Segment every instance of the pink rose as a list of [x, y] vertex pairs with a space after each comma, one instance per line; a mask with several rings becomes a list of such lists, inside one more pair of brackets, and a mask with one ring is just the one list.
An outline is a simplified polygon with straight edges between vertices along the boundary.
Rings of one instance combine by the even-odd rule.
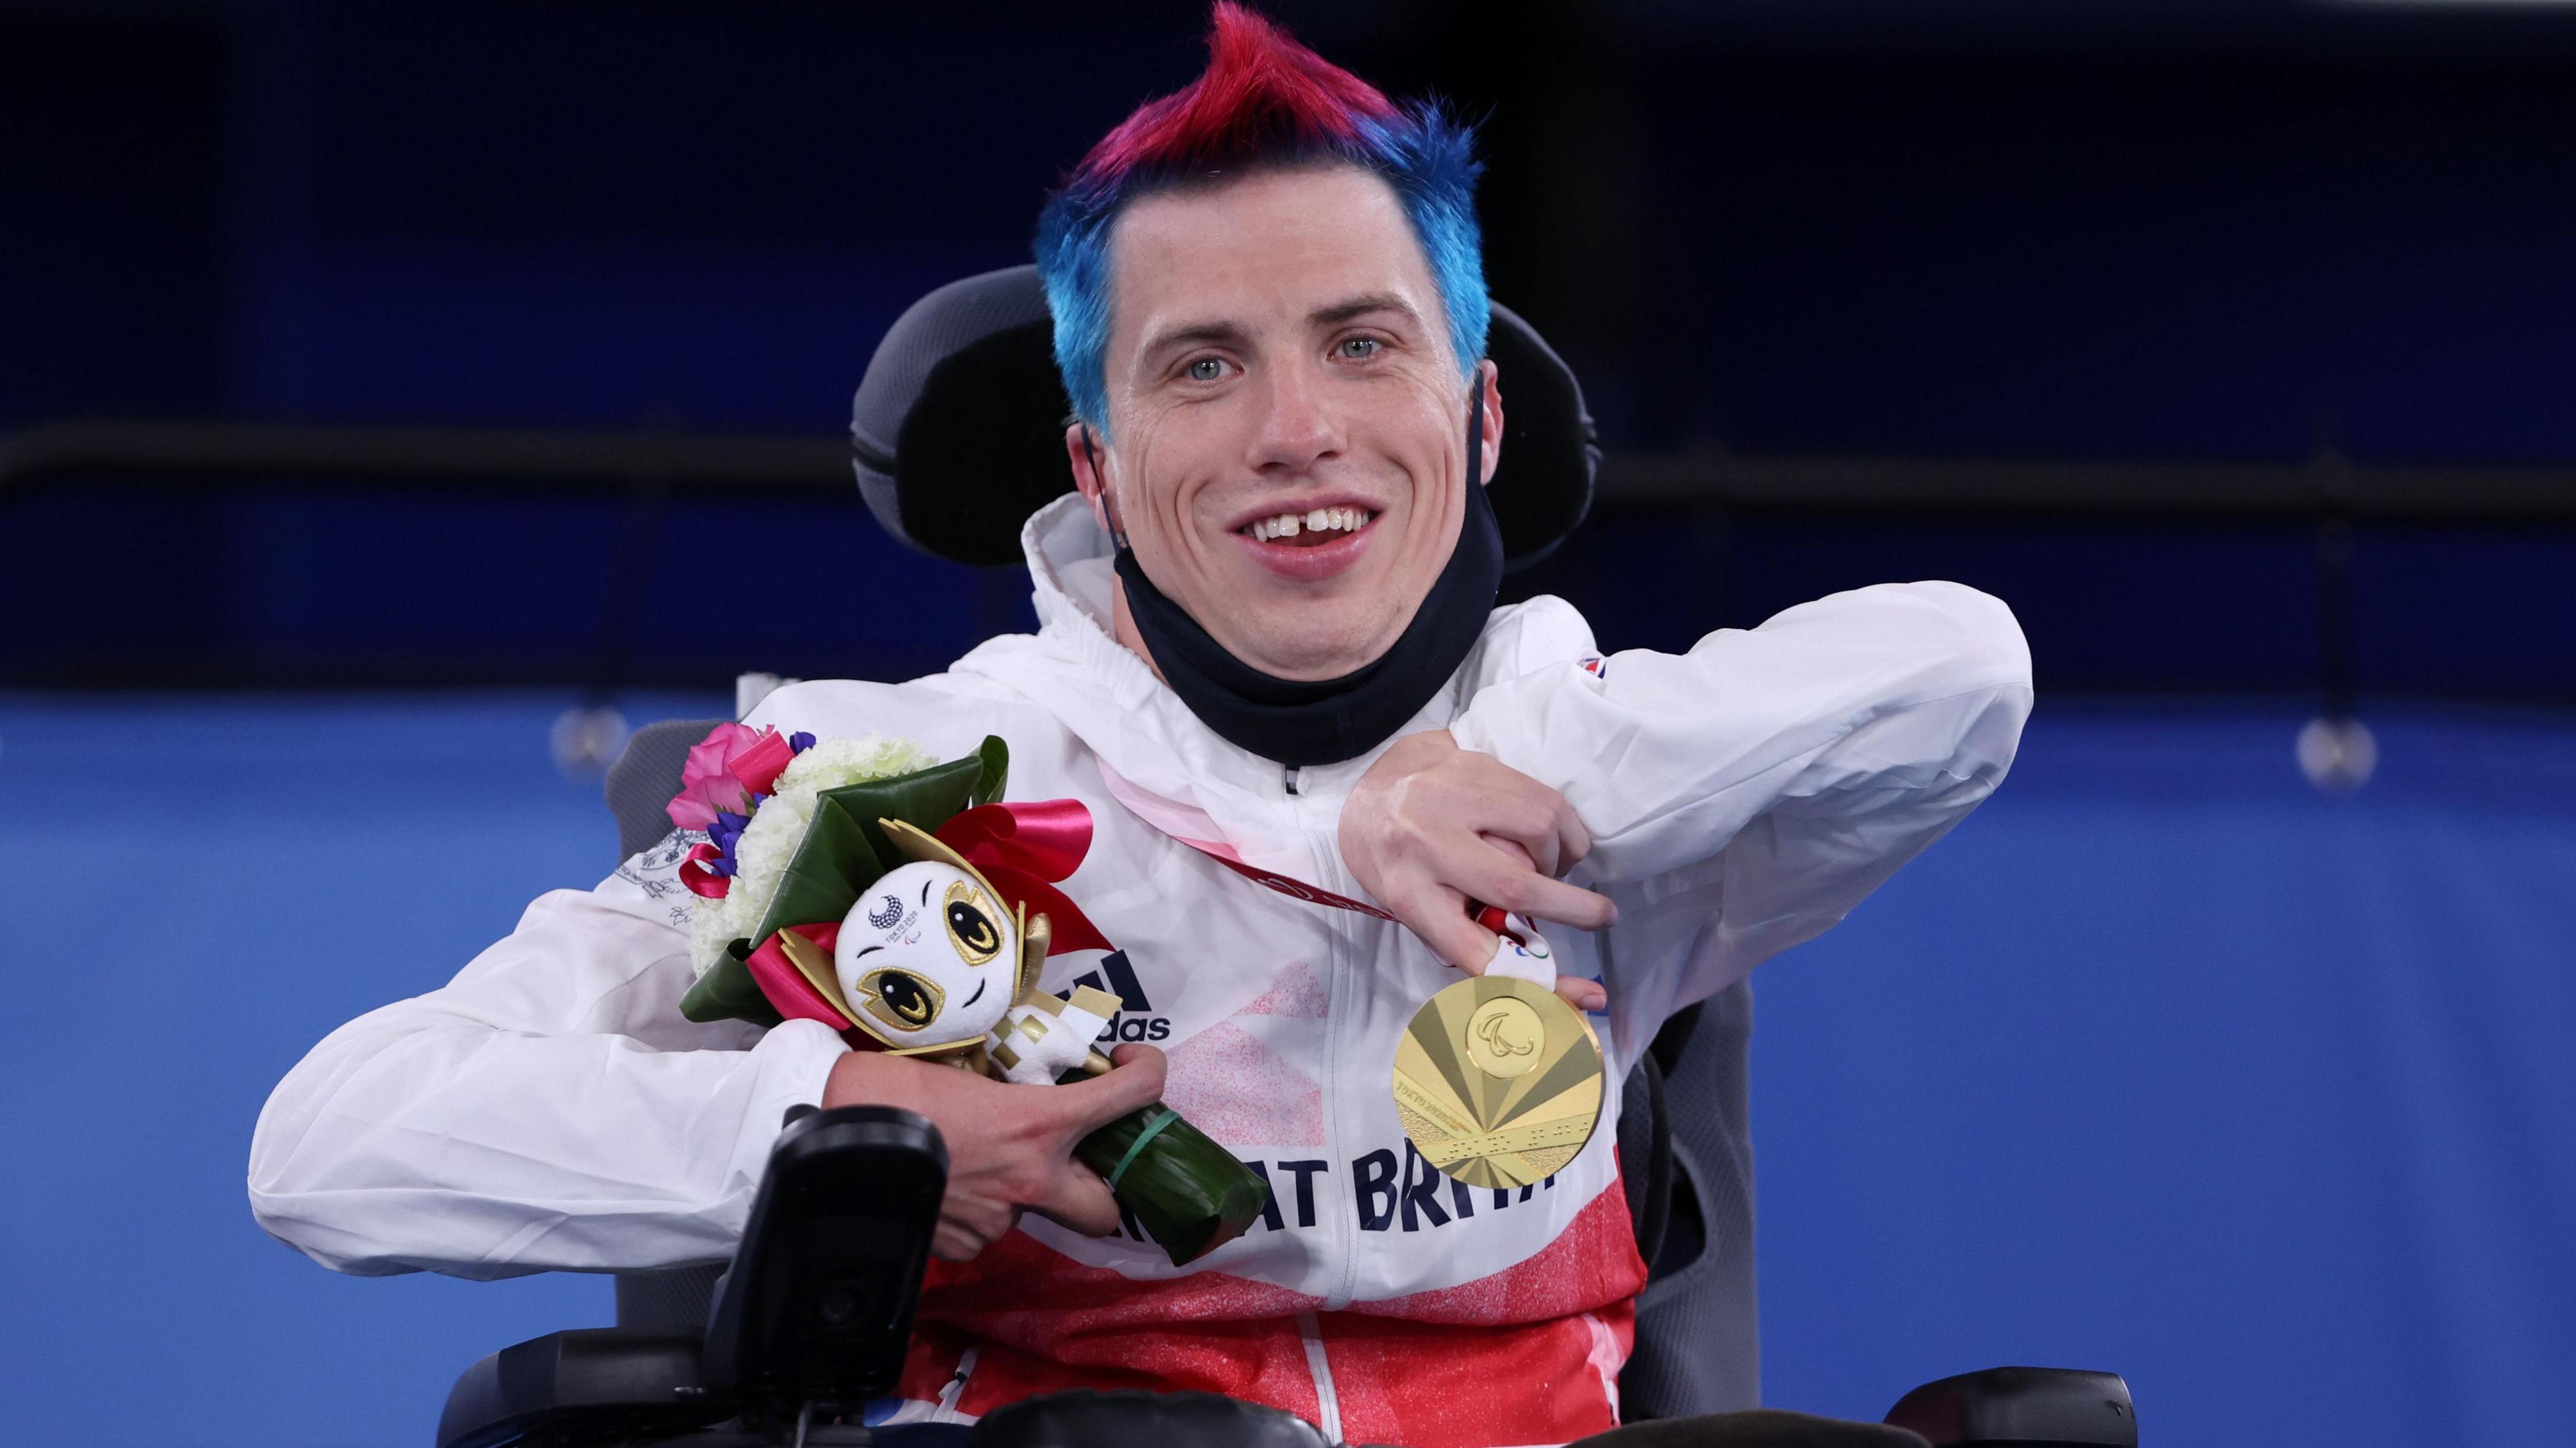
[[754, 729], [738, 723], [717, 724], [700, 744], [691, 748], [683, 768], [683, 787], [665, 809], [669, 817], [679, 829], [709, 830], [720, 813], [749, 815], [754, 795], [767, 793], [796, 751], [789, 740], [772, 729]]

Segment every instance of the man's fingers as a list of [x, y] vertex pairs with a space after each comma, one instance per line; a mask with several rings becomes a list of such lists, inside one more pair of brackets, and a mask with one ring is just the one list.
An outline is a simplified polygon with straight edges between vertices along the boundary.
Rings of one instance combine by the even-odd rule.
[[1520, 892], [1517, 898], [1501, 898], [1491, 901], [1530, 918], [1564, 924], [1582, 930], [1600, 930], [1615, 924], [1618, 917], [1617, 907], [1606, 895], [1531, 873], [1517, 882]]
[[1486, 832], [1478, 837], [1486, 844], [1501, 854], [1516, 867], [1536, 871], [1539, 867], [1530, 852], [1516, 840]]
[[944, 1260], [971, 1261], [986, 1246], [1009, 1232], [1016, 1223], [1018, 1212], [1008, 1205], [982, 1198], [952, 1194], [944, 1203], [934, 1234], [933, 1252]]
[[1532, 869], [1554, 876], [1572, 861], [1563, 859], [1564, 839], [1559, 816], [1569, 812], [1557, 793], [1497, 765], [1494, 778], [1481, 782], [1469, 800], [1461, 802], [1462, 823], [1472, 822], [1472, 827], [1488, 839], [1509, 841], [1519, 846]]
[[[1564, 871], [1539, 871], [1527, 852], [1516, 842], [1489, 834], [1481, 834], [1480, 840], [1505, 858], [1514, 869], [1524, 870], [1543, 878], [1561, 877]], [[1521, 913], [1534, 914], [1542, 918], [1554, 919], [1585, 928], [1601, 928], [1601, 926], [1546, 913], [1543, 908], [1535, 911], [1522, 908]], [[1502, 904], [1511, 909], [1521, 909], [1519, 904], [1496, 899], [1485, 902]], [[1616, 923], [1615, 904], [1610, 907], [1608, 918], [1600, 924]], [[1573, 896], [1557, 895], [1560, 904], [1570, 905], [1575, 901]], [[1577, 848], [1589, 842], [1577, 840]], [[1575, 828], [1580, 835], [1579, 821]]]
[[1499, 937], [1465, 914], [1465, 897], [1457, 892], [1434, 887], [1394, 914], [1451, 966], [1471, 974], [1481, 974], [1494, 958]]
[[[1436, 898], [1422, 913], [1419, 921], [1399, 911], [1402, 921], [1451, 965], [1471, 975], [1481, 975], [1494, 958], [1499, 937], [1464, 913], [1464, 901], [1453, 894], [1435, 891]], [[1592, 1012], [1606, 1006], [1606, 991], [1598, 982], [1561, 975], [1555, 982], [1555, 992], [1579, 1009]]]
[[1560, 794], [1557, 799], [1557, 827], [1559, 846], [1555, 867], [1546, 873], [1560, 877], [1588, 856], [1591, 846], [1588, 830], [1570, 804]]
[[1479, 819], [1478, 830], [1490, 836], [1508, 838], [1522, 845], [1536, 870], [1559, 878], [1588, 855], [1592, 842], [1578, 815], [1561, 793], [1486, 756], [1463, 752], [1457, 757], [1461, 768], [1472, 775], [1472, 782], [1464, 785], [1458, 807]]
[[[1077, 1141], [1109, 1123], [1159, 1102], [1166, 1081], [1167, 1063], [1161, 1050], [1131, 1043], [1113, 1052], [1113, 1069], [1101, 1076], [1053, 1088], [1052, 1093], [1072, 1109], [1066, 1120], [1070, 1141]], [[1115, 1198], [1106, 1182], [1080, 1161], [1065, 1161], [1043, 1200], [1029, 1204], [1034, 1211], [1088, 1236], [1105, 1236], [1119, 1230], [1120, 1218]]]
[[1616, 921], [1616, 907], [1606, 896], [1557, 880], [1517, 864], [1481, 839], [1477, 848], [1458, 851], [1458, 858], [1435, 865], [1445, 883], [1479, 900], [1531, 918], [1552, 921], [1587, 930], [1604, 928]]
[[1118, 1232], [1121, 1222], [1114, 1195], [1104, 1180], [1081, 1162], [1066, 1162], [1045, 1202], [1032, 1203], [1030, 1209], [1070, 1229], [1095, 1238]]
[[1078, 1140], [1100, 1127], [1159, 1100], [1165, 1085], [1167, 1065], [1162, 1051], [1147, 1045], [1121, 1046], [1114, 1054], [1115, 1067], [1104, 1075], [1051, 1088], [1049, 1104], [1061, 1108], [1068, 1141]]

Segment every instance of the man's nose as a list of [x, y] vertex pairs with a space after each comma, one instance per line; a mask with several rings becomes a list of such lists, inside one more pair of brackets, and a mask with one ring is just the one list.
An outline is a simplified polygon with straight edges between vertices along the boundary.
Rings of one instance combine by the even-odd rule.
[[1342, 450], [1341, 423], [1324, 379], [1310, 374], [1304, 367], [1267, 368], [1266, 406], [1252, 445], [1251, 465], [1267, 476], [1290, 478], [1309, 472], [1315, 464]]

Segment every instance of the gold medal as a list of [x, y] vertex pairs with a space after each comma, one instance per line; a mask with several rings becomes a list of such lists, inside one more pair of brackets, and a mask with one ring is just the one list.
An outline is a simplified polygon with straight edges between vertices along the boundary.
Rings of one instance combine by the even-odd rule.
[[[1601, 1110], [1604, 1071], [1598, 1041], [1587, 1019], [1545, 984], [1513, 975], [1490, 973], [1452, 983], [1435, 994], [1415, 1015], [1395, 1054], [1392, 1087], [1399, 1118], [1418, 1151], [1440, 1171], [1471, 1186], [1499, 1188], [1534, 1184], [1564, 1168], [1591, 1138]], [[1497, 958], [1514, 953], [1509, 939]]]

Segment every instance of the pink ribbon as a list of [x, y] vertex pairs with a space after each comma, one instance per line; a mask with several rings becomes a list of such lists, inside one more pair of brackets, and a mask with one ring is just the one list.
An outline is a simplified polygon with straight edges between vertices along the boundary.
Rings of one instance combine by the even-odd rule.
[[1110, 950], [1113, 946], [1071, 900], [1053, 886], [1071, 875], [1086, 856], [1094, 830], [1088, 808], [1075, 799], [981, 805], [953, 817], [933, 833], [978, 869], [1005, 899], [1024, 904], [1030, 915], [1047, 914], [1052, 926], [1049, 955], [1087, 949]]

